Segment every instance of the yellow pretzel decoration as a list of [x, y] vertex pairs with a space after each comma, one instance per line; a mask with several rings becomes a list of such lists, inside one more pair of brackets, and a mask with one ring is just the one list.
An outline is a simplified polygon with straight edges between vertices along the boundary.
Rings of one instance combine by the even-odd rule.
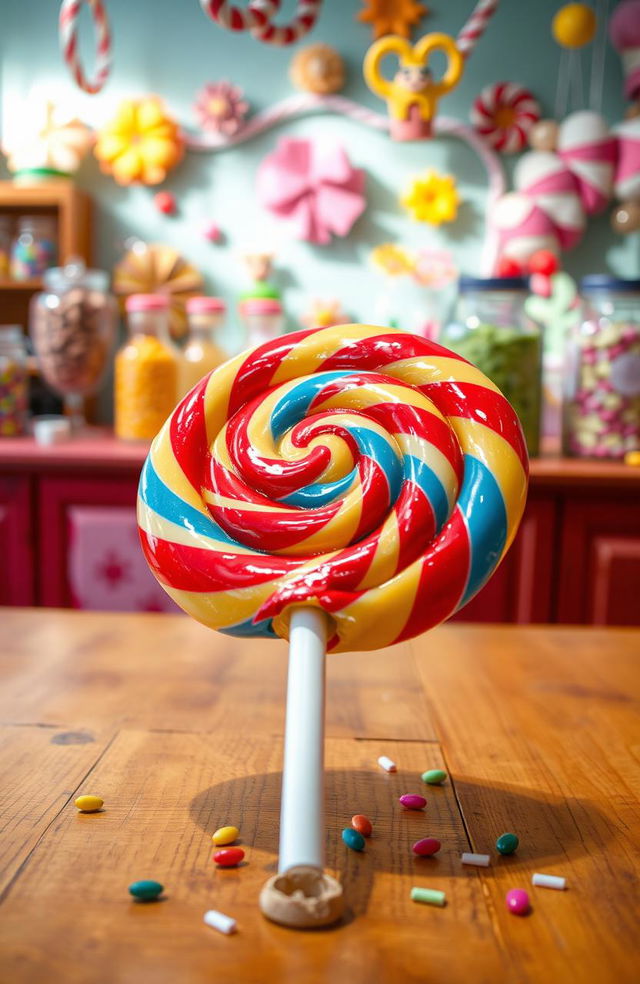
[[[427, 122], [431, 121], [436, 111], [438, 100], [457, 85], [462, 75], [464, 60], [453, 38], [443, 33], [433, 33], [424, 36], [413, 46], [403, 37], [392, 35], [381, 38], [368, 49], [363, 66], [365, 81], [371, 90], [387, 101], [389, 115], [396, 120], [406, 120], [412, 105], [418, 106], [421, 119]], [[396, 54], [402, 68], [423, 68], [434, 50], [443, 50], [448, 58], [447, 70], [440, 81], [427, 83], [423, 91], [412, 91], [404, 87], [395, 80], [389, 80], [380, 74], [380, 62], [387, 55]]]

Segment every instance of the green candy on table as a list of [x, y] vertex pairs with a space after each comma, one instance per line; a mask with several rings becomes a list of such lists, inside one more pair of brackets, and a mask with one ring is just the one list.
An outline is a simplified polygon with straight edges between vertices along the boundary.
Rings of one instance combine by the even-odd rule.
[[481, 323], [477, 327], [466, 330], [458, 336], [454, 325], [443, 337], [443, 344], [475, 365], [499, 388], [515, 410], [522, 424], [529, 453], [532, 457], [538, 454], [541, 402], [541, 336], [536, 332], [526, 334], [512, 328], [485, 323]]

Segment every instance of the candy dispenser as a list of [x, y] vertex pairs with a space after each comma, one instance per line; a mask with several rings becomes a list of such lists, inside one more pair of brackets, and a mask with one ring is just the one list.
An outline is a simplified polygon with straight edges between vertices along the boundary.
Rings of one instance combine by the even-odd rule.
[[56, 262], [57, 244], [56, 222], [52, 216], [42, 215], [22, 216], [18, 221], [17, 231], [11, 246], [10, 273], [13, 280], [24, 281], [39, 277]]
[[542, 349], [540, 331], [525, 315], [524, 304], [528, 293], [526, 280], [519, 278], [478, 279], [464, 276], [459, 281], [459, 296], [455, 320], [447, 326], [441, 339], [442, 343], [473, 363], [494, 382], [517, 412], [524, 431], [530, 456], [538, 454], [540, 425]]
[[116, 355], [114, 404], [116, 437], [126, 440], [152, 440], [176, 404], [178, 393], [178, 376], [179, 354], [170, 341], [169, 328], [169, 299], [165, 294], [133, 294], [126, 300], [129, 337]]
[[223, 362], [227, 357], [224, 351], [215, 341], [216, 335], [223, 329], [226, 309], [224, 301], [216, 297], [199, 296], [191, 298], [187, 301], [186, 308], [188, 320], [188, 338], [180, 360], [179, 383], [179, 395], [185, 395], [205, 375]]
[[640, 450], [640, 280], [622, 280], [603, 275], [591, 275], [581, 281], [581, 293], [584, 299], [584, 318], [569, 332], [563, 410], [563, 445], [566, 455], [607, 459], [622, 459], [627, 452]]
[[28, 404], [28, 385], [27, 354], [24, 337], [20, 325], [0, 325], [0, 437], [17, 436], [24, 434]]
[[30, 332], [42, 376], [50, 387], [63, 396], [66, 409], [75, 430], [84, 425], [83, 398], [96, 390], [104, 373], [114, 343], [117, 318], [116, 302], [108, 291], [108, 275], [104, 271], [87, 269], [81, 260], [74, 260], [62, 268], [52, 268], [44, 273], [44, 290], [32, 299], [30, 309]]

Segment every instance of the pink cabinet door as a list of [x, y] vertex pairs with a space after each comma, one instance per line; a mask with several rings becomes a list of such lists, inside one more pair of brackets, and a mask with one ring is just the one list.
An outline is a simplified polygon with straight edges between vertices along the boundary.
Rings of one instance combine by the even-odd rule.
[[41, 562], [40, 598], [43, 605], [107, 611], [179, 611], [177, 607], [155, 581], [146, 564], [139, 543], [135, 513], [137, 483], [131, 479], [111, 480], [48, 477], [42, 479], [40, 486], [40, 525]]
[[30, 478], [22, 476], [0, 476], [0, 556], [3, 560], [0, 564], [0, 605], [32, 606], [35, 600], [34, 587], [34, 552], [32, 518], [32, 495]]

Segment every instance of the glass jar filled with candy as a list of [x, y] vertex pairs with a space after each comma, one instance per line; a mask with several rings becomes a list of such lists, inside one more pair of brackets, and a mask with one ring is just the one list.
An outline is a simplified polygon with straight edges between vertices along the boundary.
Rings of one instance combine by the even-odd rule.
[[126, 302], [128, 338], [118, 352], [115, 361], [114, 391], [115, 435], [123, 440], [152, 440], [177, 403], [179, 354], [170, 341], [169, 326], [169, 299], [163, 294], [138, 294], [129, 296]]
[[0, 280], [9, 277], [10, 267], [11, 231], [11, 223], [10, 216], [6, 215], [0, 215]]
[[579, 288], [584, 301], [583, 320], [571, 330], [568, 341], [563, 410], [563, 447], [567, 455], [608, 459], [622, 459], [627, 452], [640, 450], [640, 280], [620, 280], [602, 274], [584, 277]]
[[28, 385], [27, 352], [24, 335], [19, 325], [0, 325], [0, 437], [19, 436], [25, 432], [28, 403]]
[[215, 297], [197, 296], [189, 299], [186, 304], [188, 320], [188, 337], [181, 356], [179, 378], [179, 391], [181, 396], [185, 395], [198, 383], [201, 378], [226, 360], [226, 354], [216, 341], [216, 336], [224, 327], [226, 306], [221, 298]]
[[241, 302], [240, 311], [245, 324], [247, 336], [246, 344], [251, 347], [264, 343], [276, 337], [282, 333], [284, 328], [284, 318], [282, 304], [277, 298], [261, 297], [248, 297]]
[[525, 314], [524, 303], [528, 295], [527, 281], [522, 278], [498, 278], [482, 279], [464, 276], [459, 281], [459, 295], [455, 317], [442, 334], [442, 343], [478, 367], [501, 391], [514, 408], [522, 425], [530, 456], [537, 456], [539, 448], [541, 390], [542, 341], [539, 329]]
[[52, 216], [40, 215], [22, 216], [18, 221], [17, 231], [12, 243], [10, 263], [10, 274], [13, 280], [24, 281], [40, 277], [46, 270], [55, 264], [57, 255], [56, 222]]

